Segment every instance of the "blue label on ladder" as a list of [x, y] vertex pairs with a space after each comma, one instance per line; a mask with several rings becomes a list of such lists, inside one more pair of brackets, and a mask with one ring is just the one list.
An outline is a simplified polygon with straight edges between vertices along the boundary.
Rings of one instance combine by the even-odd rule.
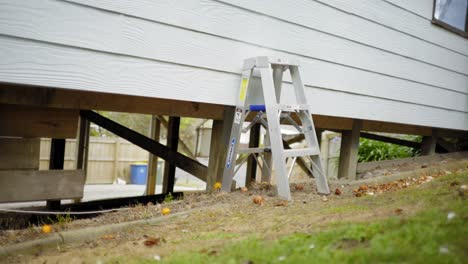
[[226, 167], [228, 170], [231, 167], [233, 154], [236, 140], [237, 139], [233, 138], [231, 140], [230, 147], [228, 153], [228, 159]]
[[249, 108], [250, 111], [261, 111], [265, 112], [266, 110], [266, 109], [265, 105], [250, 105]]

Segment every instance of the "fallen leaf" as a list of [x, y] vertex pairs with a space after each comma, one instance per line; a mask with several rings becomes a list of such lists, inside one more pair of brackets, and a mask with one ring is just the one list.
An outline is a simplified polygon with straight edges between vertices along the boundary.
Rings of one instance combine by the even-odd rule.
[[304, 188], [304, 184], [296, 184], [295, 186], [295, 190], [302, 191]]
[[160, 238], [156, 237], [149, 237], [149, 235], [145, 241], [144, 240], [144, 245], [150, 247], [156, 245], [156, 246], [160, 244], [161, 241]]
[[363, 191], [367, 190], [368, 188], [368, 186], [366, 185], [361, 185], [358, 190]]
[[284, 200], [282, 200], [280, 201], [276, 203], [275, 202], [275, 206], [287, 206], [288, 205], [288, 201]]
[[399, 215], [402, 214], [403, 210], [404, 209], [398, 208], [396, 209], [395, 210], [395, 214]]
[[455, 186], [461, 184], [457, 181], [454, 181], [450, 183], [450, 186]]
[[115, 239], [115, 236], [113, 235], [105, 235], [101, 237], [101, 239], [106, 240], [110, 240]]
[[264, 201], [264, 198], [263, 197], [259, 195], [255, 195], [253, 198], [253, 202], [256, 204], [261, 205], [263, 205]]
[[336, 188], [334, 193], [336, 194], [334, 195], [341, 195], [342, 193], [342, 191], [338, 188]]

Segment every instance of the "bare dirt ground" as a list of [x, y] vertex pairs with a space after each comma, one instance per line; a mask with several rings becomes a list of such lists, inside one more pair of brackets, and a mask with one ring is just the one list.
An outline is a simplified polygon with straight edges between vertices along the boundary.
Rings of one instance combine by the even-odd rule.
[[[184, 199], [155, 205], [151, 204], [138, 206], [117, 212], [104, 214], [94, 218], [71, 221], [67, 218], [51, 226], [54, 233], [71, 230], [79, 230], [85, 227], [99, 226], [141, 219], [164, 218], [160, 211], [166, 207], [171, 209], [171, 215], [178, 212], [182, 214], [162, 222], [133, 225], [116, 232], [109, 233], [86, 241], [35, 248], [29, 251], [0, 258], [0, 262], [9, 263], [91, 263], [112, 262], [121, 257], [128, 259], [135, 257], [153, 260], [169, 256], [175, 252], [195, 250], [209, 254], [218, 254], [217, 248], [253, 235], [268, 240], [297, 232], [311, 232], [324, 230], [331, 225], [345, 221], [360, 222], [373, 221], [396, 215], [408, 216], [418, 212], [419, 204], [413, 201], [409, 203], [400, 201], [395, 194], [403, 189], [418, 188], [427, 188], [434, 179], [462, 171], [458, 170], [444, 170], [431, 174], [420, 172], [417, 176], [400, 179], [389, 178], [379, 183], [370, 183], [365, 181], [331, 182], [330, 187], [332, 194], [326, 197], [317, 194], [314, 182], [291, 184], [292, 201], [286, 202], [276, 197], [274, 188], [267, 184], [257, 184], [246, 190], [240, 190], [230, 193], [187, 193]], [[0, 247], [42, 238], [46, 238], [49, 234], [41, 233], [41, 226], [32, 226], [27, 229], [0, 231]], [[261, 203], [254, 202], [256, 196], [261, 196]]]

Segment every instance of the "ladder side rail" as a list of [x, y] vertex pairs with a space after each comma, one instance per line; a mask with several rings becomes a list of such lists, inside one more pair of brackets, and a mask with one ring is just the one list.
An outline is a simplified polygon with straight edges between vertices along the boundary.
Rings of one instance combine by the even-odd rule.
[[229, 147], [224, 167], [223, 174], [222, 191], [230, 192], [234, 174], [236, 156], [243, 125], [245, 119], [246, 103], [246, 98], [249, 88], [250, 84], [250, 80], [252, 76], [252, 68], [244, 68], [241, 78], [241, 82], [237, 100], [235, 114], [231, 131], [229, 139]]
[[277, 102], [277, 98], [272, 74], [273, 70], [270, 64], [268, 67], [260, 68], [261, 78], [268, 122], [268, 135], [269, 133], [273, 162], [273, 166], [272, 171], [277, 171], [276, 175], [277, 175], [276, 179], [277, 183], [278, 195], [284, 199], [291, 200], [291, 197], [289, 185], [289, 180], [287, 177], [287, 173], [284, 159], [282, 154], [284, 150], [283, 148], [282, 137], [280, 133], [279, 111]]
[[[302, 125], [304, 129], [304, 134], [306, 141], [309, 146], [315, 146], [319, 147], [318, 140], [315, 131], [315, 127], [313, 123], [311, 113], [309, 109], [304, 111], [299, 111], [298, 115], [301, 121]], [[315, 173], [315, 177], [317, 185], [318, 192], [322, 194], [330, 194], [329, 188], [324, 170], [320, 156], [320, 152], [317, 153], [319, 154], [310, 156], [310, 157], [318, 171]], [[305, 93], [305, 88], [301, 79], [299, 71], [298, 66], [291, 66], [289, 67], [293, 84], [296, 94], [296, 98], [298, 103], [307, 104], [307, 101]]]

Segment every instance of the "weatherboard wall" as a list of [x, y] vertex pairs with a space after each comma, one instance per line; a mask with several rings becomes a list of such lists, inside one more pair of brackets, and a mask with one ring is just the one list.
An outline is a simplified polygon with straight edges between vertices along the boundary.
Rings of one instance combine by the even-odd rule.
[[[38, 0], [32, 1], [0, 0], [0, 82], [16, 83], [200, 102], [231, 105], [235, 104], [243, 58], [262, 55], [289, 57], [299, 60], [309, 102], [316, 114], [367, 119], [445, 128], [468, 130], [468, 40], [432, 24], [426, 13], [432, 9], [432, 1], [418, 0], [411, 3], [395, 0], [288, 0], [234, 0], [212, 1], [180, 0], [176, 1], [88, 0]], [[285, 96], [289, 95], [286, 83]]]

